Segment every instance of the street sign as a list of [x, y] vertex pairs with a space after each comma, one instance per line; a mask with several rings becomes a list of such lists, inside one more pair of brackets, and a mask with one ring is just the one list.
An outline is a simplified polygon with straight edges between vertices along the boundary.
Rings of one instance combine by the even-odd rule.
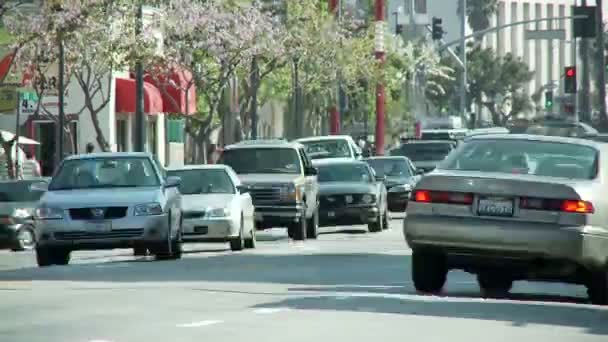
[[525, 30], [524, 34], [525, 40], [566, 40], [566, 35], [565, 30], [561, 29], [554, 29], [550, 30]]
[[23, 92], [19, 91], [19, 103], [18, 107], [19, 115], [29, 115], [34, 114], [37, 107], [38, 97], [35, 93], [29, 92]]

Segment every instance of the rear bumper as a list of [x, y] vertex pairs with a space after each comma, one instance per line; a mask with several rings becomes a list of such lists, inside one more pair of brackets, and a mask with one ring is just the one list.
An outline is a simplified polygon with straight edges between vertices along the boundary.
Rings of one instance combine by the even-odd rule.
[[287, 225], [299, 222], [305, 214], [304, 211], [304, 206], [301, 204], [296, 204], [292, 205], [255, 205], [255, 220], [257, 225], [263, 228], [268, 228]]
[[360, 206], [336, 208], [319, 208], [319, 224], [322, 226], [334, 226], [341, 225], [364, 224], [376, 222], [379, 212], [377, 207], [375, 205], [371, 206]]
[[506, 221], [479, 218], [438, 216], [415, 213], [408, 213], [408, 218], [404, 222], [403, 230], [405, 238], [410, 247], [414, 249], [427, 247], [441, 250], [448, 255], [452, 254], [457, 255], [463, 254], [482, 255], [493, 254], [494, 258], [515, 259], [558, 259], [571, 261], [588, 268], [602, 268], [608, 265], [608, 231], [601, 228], [586, 226], [557, 226], [553, 224]]
[[387, 202], [389, 211], [401, 212], [405, 211], [409, 198], [410, 192], [388, 192], [387, 197]]

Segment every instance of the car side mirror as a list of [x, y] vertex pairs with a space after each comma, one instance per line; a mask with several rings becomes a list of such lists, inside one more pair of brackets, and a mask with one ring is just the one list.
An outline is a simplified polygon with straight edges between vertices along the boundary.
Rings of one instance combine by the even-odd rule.
[[241, 194], [249, 193], [250, 192], [250, 188], [246, 185], [238, 185], [237, 188], [238, 192]]
[[314, 167], [307, 167], [305, 170], [305, 175], [308, 176], [314, 176], [318, 174], [317, 169]]
[[416, 168], [416, 173], [417, 175], [421, 175], [425, 174], [425, 171], [422, 169], [418, 168], [417, 170]]
[[44, 192], [48, 191], [48, 186], [50, 185], [46, 182], [35, 182], [30, 185], [30, 191], [35, 191]]
[[165, 188], [177, 187], [179, 186], [181, 182], [181, 178], [180, 177], [172, 176], [168, 176], [166, 179], [165, 184]]

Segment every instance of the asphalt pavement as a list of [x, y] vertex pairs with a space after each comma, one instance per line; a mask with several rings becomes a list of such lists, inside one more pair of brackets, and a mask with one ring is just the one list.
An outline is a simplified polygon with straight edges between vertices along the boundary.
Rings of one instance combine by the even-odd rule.
[[503, 300], [481, 299], [474, 277], [462, 272], [450, 272], [444, 295], [432, 296], [416, 294], [410, 279], [410, 252], [403, 239], [400, 219], [392, 219], [390, 231], [362, 234], [360, 227], [328, 229], [316, 241], [294, 242], [288, 240], [283, 229], [259, 234], [258, 249], [232, 253], [225, 244], [202, 244], [186, 245], [187, 252], [180, 261], [155, 261], [150, 257], [134, 257], [131, 250], [76, 252], [70, 265], [40, 269], [36, 267], [33, 253], [0, 251], [0, 342], [122, 342], [259, 341], [270, 342], [301, 341], [342, 341], [355, 342], [388, 341], [466, 342], [475, 341], [552, 341], [608, 341], [608, 307], [588, 305], [584, 287], [556, 284], [517, 282], [510, 297]]

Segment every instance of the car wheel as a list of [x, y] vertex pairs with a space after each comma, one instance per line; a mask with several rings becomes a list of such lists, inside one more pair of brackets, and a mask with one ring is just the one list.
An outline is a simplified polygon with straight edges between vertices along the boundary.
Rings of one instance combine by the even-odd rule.
[[412, 278], [415, 287], [418, 291], [428, 293], [439, 293], [444, 286], [447, 279], [447, 275], [448, 271], [445, 256], [441, 255], [442, 254], [427, 251], [415, 250], [412, 254]]
[[307, 227], [305, 215], [302, 215], [297, 223], [292, 223], [288, 229], [292, 229], [292, 236], [293, 240], [299, 241], [303, 241], [306, 240], [307, 236]]
[[242, 215], [241, 218], [239, 231], [239, 235], [236, 237], [231, 239], [230, 242], [230, 247], [232, 251], [239, 251], [243, 250], [245, 242], [244, 239], [244, 221]]
[[57, 265], [68, 265], [71, 257], [71, 251], [66, 249], [53, 249], [51, 255], [52, 255], [53, 263]]
[[597, 271], [592, 273], [588, 282], [587, 286], [587, 290], [588, 296], [592, 304], [601, 305], [608, 305], [608, 271], [603, 270], [601, 271]]
[[388, 230], [390, 226], [389, 225], [389, 215], [388, 210], [385, 210], [384, 212], [383, 221], [383, 225], [382, 229], [384, 230]]
[[[175, 251], [174, 247], [178, 247], [180, 250], [180, 256], [181, 254], [181, 236], [180, 238], [181, 227], [178, 231], [176, 238], [172, 240], [171, 233], [171, 229], [172, 225], [171, 218], [171, 214], [169, 214], [167, 227], [168, 229], [167, 235], [167, 239], [158, 243], [155, 247], [149, 248], [150, 250], [155, 256], [157, 260], [166, 260], [175, 258]], [[176, 246], [176, 240], [180, 240], [179, 241]]]
[[54, 264], [49, 248], [39, 247], [35, 249], [36, 253], [36, 257], [37, 263], [39, 267], [45, 267], [50, 266]]
[[147, 256], [148, 251], [146, 247], [136, 247], [132, 249], [134, 250], [134, 256]]
[[317, 208], [314, 212], [313, 215], [308, 221], [306, 225], [307, 231], [307, 238], [313, 239], [317, 239], [318, 235], [319, 221], [319, 217], [318, 206]]
[[513, 280], [498, 273], [485, 272], [477, 275], [477, 280], [480, 288], [484, 297], [493, 298], [503, 298], [507, 296], [513, 285]]
[[250, 249], [255, 249], [257, 244], [256, 235], [256, 229], [254, 228], [252, 228], [250, 234], [250, 238], [246, 239], [245, 242], [245, 248]]
[[379, 213], [377, 219], [376, 217], [376, 221], [368, 224], [368, 230], [371, 232], [381, 232], [383, 229], [383, 220], [382, 213]]
[[19, 229], [16, 233], [15, 244], [11, 250], [14, 251], [19, 251], [30, 250], [35, 247], [36, 240], [34, 231], [31, 227], [27, 226]]
[[183, 254], [183, 249], [182, 228], [182, 224], [180, 219], [180, 223], [176, 237], [173, 241], [172, 239], [171, 251], [172, 255], [171, 256], [172, 259], [181, 259]]

